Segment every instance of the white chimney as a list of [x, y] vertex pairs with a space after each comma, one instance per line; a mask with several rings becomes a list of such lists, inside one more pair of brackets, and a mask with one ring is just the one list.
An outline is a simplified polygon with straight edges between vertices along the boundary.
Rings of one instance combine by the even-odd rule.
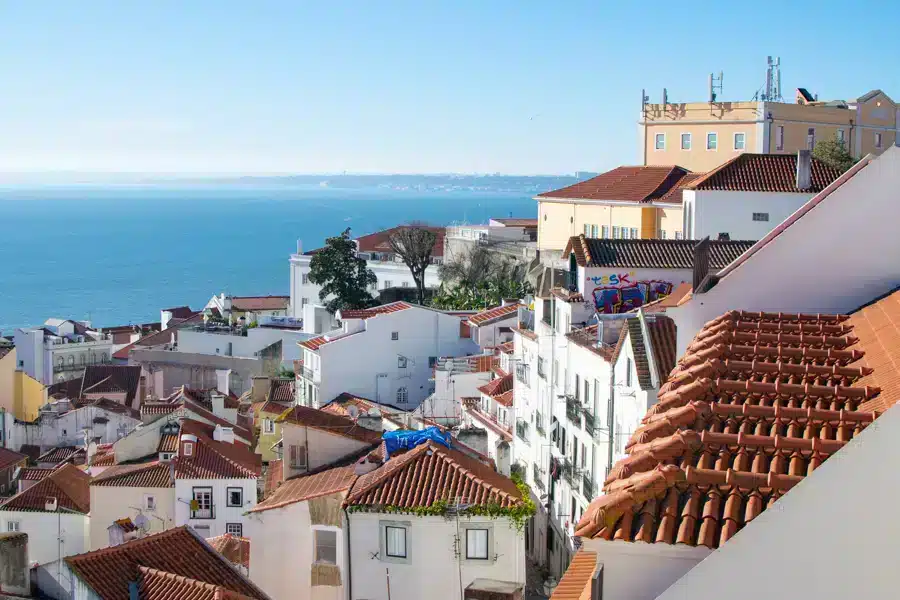
[[811, 154], [809, 150], [798, 150], [797, 156], [796, 177], [796, 186], [798, 190], [803, 191], [809, 190], [811, 187]]
[[221, 370], [216, 370], [217, 387], [217, 391], [227, 396], [230, 392], [230, 381], [231, 369], [223, 369]]
[[213, 439], [217, 441], [230, 444], [234, 444], [234, 433], [233, 428], [217, 425], [213, 433]]
[[215, 392], [210, 393], [210, 397], [212, 409], [213, 414], [221, 418], [225, 418], [224, 411], [225, 413], [225, 396], [221, 393]]

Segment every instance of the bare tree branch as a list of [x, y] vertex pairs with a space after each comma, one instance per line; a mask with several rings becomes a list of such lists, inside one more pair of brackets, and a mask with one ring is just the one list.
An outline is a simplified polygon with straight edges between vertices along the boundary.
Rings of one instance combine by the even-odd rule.
[[423, 225], [414, 224], [397, 228], [390, 236], [389, 241], [392, 251], [403, 260], [409, 269], [415, 282], [417, 293], [417, 300], [420, 304], [424, 304], [425, 298], [425, 286], [424, 282], [425, 272], [431, 262], [434, 246], [437, 240], [437, 236], [433, 230]]

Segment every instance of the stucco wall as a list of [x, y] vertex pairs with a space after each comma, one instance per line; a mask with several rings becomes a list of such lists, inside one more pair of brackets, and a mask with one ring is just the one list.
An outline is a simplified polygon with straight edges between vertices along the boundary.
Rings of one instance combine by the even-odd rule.
[[17, 363], [16, 353], [16, 349], [14, 348], [0, 359], [0, 408], [11, 413], [14, 409], [14, 375]]
[[642, 229], [642, 206], [636, 204], [632, 206], [626, 206], [592, 203], [556, 202], [542, 199], [538, 203], [539, 220], [538, 225], [538, 248], [542, 251], [552, 250], [563, 251], [571, 236], [584, 233], [586, 225], [597, 225], [598, 237], [602, 236], [602, 227], [607, 226], [611, 238], [613, 226], [635, 229], [639, 236]]
[[[715, 240], [721, 232], [728, 233], [731, 240], [759, 240], [813, 197], [814, 193], [775, 193], [753, 192], [697, 191], [689, 190], [684, 193], [685, 203], [691, 207], [692, 231], [689, 237], [699, 240], [707, 236]], [[768, 221], [757, 221], [753, 219], [754, 213], [764, 213], [768, 215]]]
[[[246, 518], [243, 514], [257, 504], [257, 479], [178, 479], [175, 483], [175, 520], [176, 526], [187, 525], [194, 527], [209, 527], [208, 535], [202, 534], [207, 537], [216, 537], [226, 533], [226, 527], [228, 523], [240, 524], [246, 528]], [[195, 487], [212, 488], [213, 519], [196, 519], [191, 517], [190, 502], [193, 497], [193, 491]], [[243, 506], [233, 507], [227, 506], [227, 488], [240, 488], [243, 492]]]
[[[61, 551], [63, 557], [85, 552], [89, 550], [90, 520], [89, 516], [66, 513], [33, 512], [29, 511], [5, 511], [0, 511], [0, 531], [9, 531], [9, 521], [16, 521], [19, 525], [19, 531], [28, 534], [28, 562], [42, 564], [57, 560]], [[57, 535], [63, 540], [59, 545]]]
[[175, 526], [175, 488], [147, 488], [100, 486], [92, 485], [90, 489], [91, 507], [90, 534], [90, 549], [94, 550], [107, 547], [109, 543], [108, 527], [117, 519], [128, 517], [134, 519], [140, 512], [136, 509], [144, 507], [144, 496], [150, 494], [156, 497], [156, 511], [144, 513], [148, 516], [149, 526], [148, 534], [157, 533]]
[[23, 371], [16, 371], [14, 374], [14, 406], [13, 413], [19, 420], [32, 421], [38, 417], [40, 407], [46, 403], [47, 398], [45, 386]]

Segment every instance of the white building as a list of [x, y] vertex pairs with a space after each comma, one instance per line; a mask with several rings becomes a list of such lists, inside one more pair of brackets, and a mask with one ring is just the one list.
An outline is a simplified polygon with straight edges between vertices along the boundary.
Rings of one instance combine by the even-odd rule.
[[512, 341], [512, 327], [517, 325], [519, 300], [504, 301], [501, 306], [491, 308], [470, 316], [468, 320], [473, 341], [484, 350]]
[[73, 465], [63, 465], [34, 485], [5, 501], [0, 507], [0, 532], [22, 532], [28, 534], [28, 563], [41, 565], [55, 561], [62, 557], [78, 554], [89, 550], [90, 514], [91, 510], [89, 488], [90, 477]]
[[310, 339], [314, 335], [303, 332], [298, 326], [286, 326], [281, 322], [289, 322], [289, 317], [261, 317], [258, 322], [259, 326], [251, 328], [226, 326], [209, 323], [179, 329], [176, 351], [185, 353], [253, 358], [261, 358], [269, 348], [272, 354], [280, 355], [281, 366], [291, 369], [294, 361], [302, 357], [297, 343]]
[[[397, 287], [416, 288], [410, 270], [392, 250], [389, 241], [392, 233], [407, 226], [400, 226], [359, 237], [354, 240], [359, 258], [367, 260], [367, 266], [376, 276], [378, 280], [371, 290], [376, 296], [378, 291]], [[302, 245], [298, 240], [297, 253], [290, 256], [290, 304], [293, 317], [304, 318], [303, 308], [308, 305], [315, 305], [323, 303], [319, 296], [321, 287], [309, 281], [310, 261], [319, 249], [303, 252]], [[440, 283], [437, 266], [443, 262], [444, 246], [444, 227], [427, 227], [437, 235], [432, 254], [432, 265], [425, 270], [425, 287], [436, 288]]]
[[809, 151], [803, 150], [794, 155], [761, 154], [743, 153], [687, 184], [682, 192], [685, 238], [697, 240], [707, 237], [717, 239], [724, 234], [733, 240], [759, 240], [787, 218], [810, 199], [838, 178], [842, 172], [811, 157]]
[[462, 417], [462, 398], [479, 397], [479, 388], [491, 381], [493, 368], [499, 365], [499, 356], [492, 354], [479, 354], [470, 356], [439, 358], [434, 368], [434, 393], [427, 397], [415, 410], [416, 415], [445, 426], [455, 426], [460, 424]]
[[110, 364], [113, 344], [112, 336], [92, 329], [90, 322], [50, 318], [42, 327], [16, 329], [15, 342], [19, 369], [46, 385], [80, 376], [88, 365]]
[[376, 403], [393, 405], [411, 411], [433, 392], [432, 372], [439, 357], [468, 355], [478, 350], [461, 325], [461, 316], [402, 302], [397, 302], [369, 309], [340, 311], [336, 315], [343, 325], [340, 329], [301, 343], [305, 353], [296, 388], [300, 404], [317, 407], [345, 392], [373, 399]]
[[[475, 506], [493, 502], [508, 508], [522, 502], [516, 484], [463, 453], [430, 440], [381, 464], [381, 457], [370, 455], [331, 469], [285, 481], [275, 493], [252, 510], [251, 533], [253, 540], [252, 579], [269, 594], [278, 598], [300, 595], [315, 599], [370, 598], [374, 600], [459, 599], [468, 589], [495, 590], [497, 598], [519, 598], [525, 583], [524, 539], [521, 531], [508, 517], [483, 517], [461, 514], [456, 519], [440, 513], [438, 501], [452, 492], [460, 502]], [[417, 516], [417, 511], [436, 510], [433, 516]], [[391, 513], [379, 512], [386, 504], [395, 508]]]
[[538, 219], [503, 218], [501, 219], [490, 219], [487, 224], [475, 225], [453, 225], [446, 228], [444, 255], [447, 261], [464, 257], [476, 247], [485, 247], [496, 253], [521, 261], [530, 261], [537, 257], [537, 233]]
[[202, 312], [208, 317], [220, 318], [232, 325], [257, 323], [266, 318], [290, 316], [290, 296], [235, 296], [222, 294], [212, 297]]

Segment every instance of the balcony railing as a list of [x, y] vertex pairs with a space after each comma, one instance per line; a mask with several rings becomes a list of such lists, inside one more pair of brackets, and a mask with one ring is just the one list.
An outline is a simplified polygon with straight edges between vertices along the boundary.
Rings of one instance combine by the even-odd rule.
[[582, 408], [580, 402], [573, 396], [567, 393], [566, 398], [566, 411], [568, 419], [577, 426], [581, 426], [582, 412]]
[[588, 474], [584, 474], [582, 478], [582, 492], [584, 497], [590, 501], [594, 498], [594, 488], [592, 480]]
[[301, 372], [303, 377], [309, 380], [313, 380], [313, 371], [307, 367], [303, 366]]
[[210, 506], [209, 508], [193, 510], [191, 510], [191, 519], [214, 519], [214, 507]]
[[528, 423], [523, 420], [518, 420], [516, 424], [516, 435], [524, 442], [528, 443], [529, 441]]
[[592, 414], [585, 409], [583, 413], [582, 417], [584, 421], [584, 428], [586, 432], [590, 435], [594, 435], [595, 428], [594, 423], [594, 418]]
[[543, 472], [535, 462], [533, 465], [533, 479], [536, 487], [537, 487], [541, 490], [545, 490], [545, 485], [543, 481]]
[[578, 484], [578, 474], [574, 465], [567, 459], [563, 459], [561, 462], [561, 473], [573, 488], [577, 488]]
[[516, 365], [516, 379], [521, 383], [525, 385], [530, 385], [529, 378], [530, 380], [528, 365], [520, 363]]

